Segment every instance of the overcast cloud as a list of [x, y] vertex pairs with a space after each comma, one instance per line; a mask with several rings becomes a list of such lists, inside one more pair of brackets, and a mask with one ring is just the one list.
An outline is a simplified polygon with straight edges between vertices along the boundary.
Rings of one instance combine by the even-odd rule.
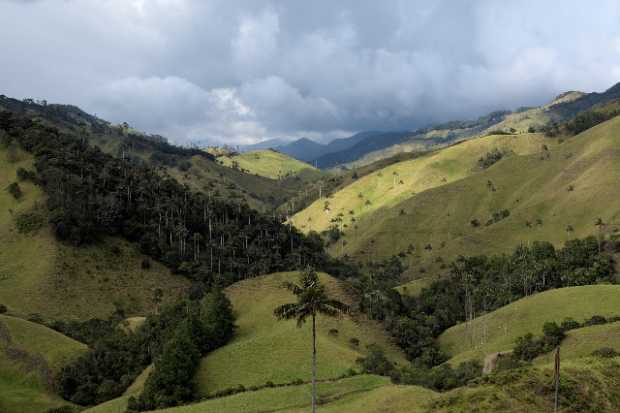
[[620, 4], [617, 0], [583, 1], [502, 0], [458, 1], [351, 1], [99, 0], [0, 0], [0, 93], [20, 98], [29, 97], [77, 105], [115, 123], [125, 121], [140, 129], [164, 135], [179, 143], [201, 140], [233, 144], [254, 142], [265, 138], [306, 136], [323, 139], [366, 129], [411, 129], [433, 122], [478, 116], [491, 110], [543, 103], [564, 90], [602, 91], [620, 80]]

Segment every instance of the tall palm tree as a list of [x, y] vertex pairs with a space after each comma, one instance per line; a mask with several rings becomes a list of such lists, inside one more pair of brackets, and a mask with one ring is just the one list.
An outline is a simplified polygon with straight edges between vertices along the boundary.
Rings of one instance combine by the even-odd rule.
[[317, 274], [313, 268], [309, 267], [300, 275], [299, 285], [289, 282], [284, 283], [283, 286], [291, 291], [297, 298], [297, 302], [285, 304], [276, 308], [273, 313], [278, 319], [283, 320], [296, 319], [298, 328], [302, 326], [309, 317], [312, 321], [312, 342], [313, 346], [312, 365], [312, 412], [316, 412], [316, 407], [317, 393], [316, 388], [317, 370], [316, 327], [316, 318], [319, 313], [329, 317], [335, 317], [345, 313], [349, 310], [348, 306], [337, 300], [330, 299], [326, 291], [325, 286], [321, 283]]

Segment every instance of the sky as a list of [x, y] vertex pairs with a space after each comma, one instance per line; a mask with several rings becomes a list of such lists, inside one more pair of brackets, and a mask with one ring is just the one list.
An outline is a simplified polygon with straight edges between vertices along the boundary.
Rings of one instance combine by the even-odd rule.
[[303, 136], [323, 141], [365, 130], [409, 130], [447, 120], [474, 118], [494, 110], [539, 105], [568, 90], [603, 91], [620, 80], [620, 2], [616, 0], [579, 1], [511, 0], [423, 0], [322, 0], [304, 1], [280, 0], [0, 0], [0, 94], [76, 105], [114, 123], [125, 122], [143, 131], [161, 134], [178, 143], [249, 144], [269, 138], [297, 138]]

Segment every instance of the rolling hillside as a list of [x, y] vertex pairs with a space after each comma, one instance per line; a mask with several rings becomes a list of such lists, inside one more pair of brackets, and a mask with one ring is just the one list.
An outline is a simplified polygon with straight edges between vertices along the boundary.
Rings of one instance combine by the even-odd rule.
[[320, 232], [329, 228], [331, 220], [341, 213], [345, 215], [345, 223], [349, 224], [354, 217], [358, 222], [366, 216], [370, 216], [380, 210], [393, 207], [417, 194], [438, 186], [443, 186], [481, 171], [476, 162], [486, 153], [496, 149], [509, 154], [527, 154], [539, 152], [543, 144], [553, 144], [539, 134], [528, 134], [526, 135], [502, 135], [490, 136], [473, 140], [409, 160], [393, 164], [362, 177], [327, 198], [318, 200], [292, 218], [294, 224], [306, 232], [312, 230]]
[[57, 128], [65, 133], [87, 138], [90, 143], [115, 156], [132, 159], [136, 162], [147, 162], [164, 170], [194, 190], [208, 193], [212, 196], [233, 200], [243, 200], [256, 209], [270, 212], [300, 190], [298, 182], [279, 183], [264, 177], [246, 173], [218, 164], [213, 156], [199, 149], [173, 146], [162, 136], [146, 134], [136, 130], [127, 124], [115, 125], [89, 114], [74, 106], [54, 104], [41, 105], [33, 102], [26, 102], [2, 96], [0, 100], [0, 110], [4, 109], [27, 116], [44, 125]]
[[[476, 169], [476, 159], [494, 147], [489, 137], [475, 139], [408, 162], [409, 168], [405, 169], [396, 164], [367, 176], [338, 192], [331, 198], [317, 202], [294, 216], [293, 222], [305, 231], [325, 229], [332, 218], [342, 212], [345, 228], [344, 246], [340, 241], [331, 247], [333, 254], [346, 254], [363, 259], [388, 257], [405, 251], [410, 276], [421, 278], [440, 271], [442, 266], [458, 255], [502, 253], [510, 250], [522, 242], [546, 240], [559, 246], [568, 239], [597, 233], [594, 221], [599, 217], [606, 223], [617, 223], [620, 219], [620, 162], [620, 118], [616, 117], [567, 140], [558, 145], [552, 140], [529, 134], [498, 137], [516, 142], [527, 139], [520, 155], [518, 149], [486, 169]], [[495, 220], [492, 215], [507, 210], [509, 216]], [[605, 231], [612, 231], [615, 226], [609, 225]], [[329, 211], [325, 211], [325, 202], [329, 202]], [[446, 153], [454, 153], [454, 157], [447, 157]], [[468, 155], [468, 148], [476, 152]], [[429, 162], [435, 156], [437, 163]]]
[[[306, 324], [301, 330], [297, 329], [295, 321], [278, 321], [273, 315], [273, 309], [295, 298], [291, 293], [280, 287], [285, 280], [295, 281], [298, 273], [279, 273], [239, 282], [226, 290], [237, 316], [238, 329], [232, 342], [210, 354], [203, 361], [196, 378], [199, 394], [205, 395], [241, 384], [245, 386], [262, 385], [269, 381], [276, 383], [289, 383], [299, 379], [306, 381], [310, 379], [311, 328]], [[318, 374], [320, 379], [335, 378], [356, 367], [356, 359], [364, 355], [368, 344], [376, 344], [385, 349], [389, 356], [397, 362], [405, 363], [404, 355], [390, 343], [387, 336], [378, 324], [359, 318], [328, 319], [319, 317], [318, 326]], [[328, 275], [321, 275], [332, 295], [348, 302], [341, 285]], [[358, 339], [360, 344], [353, 344], [349, 341], [354, 338]], [[338, 331], [330, 333], [333, 328]]]
[[[442, 349], [453, 357], [449, 362], [454, 365], [471, 358], [484, 359], [485, 355], [495, 352], [511, 350], [517, 337], [530, 333], [541, 336], [544, 322], [553, 321], [560, 323], [566, 318], [572, 318], [581, 322], [595, 315], [607, 317], [620, 315], [620, 285], [594, 285], [592, 286], [571, 287], [547, 291], [517, 301], [490, 313], [477, 318], [470, 323], [462, 323], [447, 330], [439, 338], [439, 343]], [[571, 348], [570, 353], [588, 355], [595, 349], [611, 344], [620, 350], [620, 337], [610, 338], [606, 344], [599, 341], [599, 346], [593, 349], [594, 341], [582, 348], [577, 344], [584, 335], [594, 337], [597, 327], [592, 331], [585, 328], [569, 332], [566, 341], [562, 343], [562, 347], [567, 346]], [[598, 326], [599, 332], [617, 328], [614, 324]]]
[[273, 179], [282, 179], [288, 177], [298, 176], [305, 180], [318, 178], [322, 175], [319, 170], [308, 164], [297, 160], [277, 151], [271, 150], [245, 152], [231, 157], [225, 156], [216, 158], [225, 166], [240, 170], [250, 174], [257, 175]]
[[8, 413], [20, 413], [28, 411], [39, 411], [68, 404], [52, 392], [52, 377], [66, 363], [82, 354], [87, 350], [86, 346], [44, 326], [17, 318], [0, 315], [0, 411]]
[[[36, 313], [46, 318], [85, 319], [92, 317], [106, 317], [117, 308], [125, 309], [128, 315], [137, 314], [142, 315], [153, 310], [152, 294], [155, 288], [164, 289], [164, 300], [169, 301], [190, 284], [186, 279], [171, 274], [169, 270], [159, 263], [151, 262], [151, 269], [142, 269], [142, 262], [148, 258], [140, 253], [138, 247], [120, 239], [107, 239], [97, 245], [77, 248], [57, 241], [48, 227], [44, 196], [40, 188], [27, 181], [20, 181], [19, 185], [23, 194], [18, 201], [4, 189], [10, 184], [17, 181], [16, 172], [19, 167], [33, 170], [31, 156], [19, 150], [0, 149], [0, 235], [0, 302], [8, 307], [11, 312], [25, 316]], [[25, 233], [20, 232], [16, 224], [24, 214], [30, 214], [38, 225]]]

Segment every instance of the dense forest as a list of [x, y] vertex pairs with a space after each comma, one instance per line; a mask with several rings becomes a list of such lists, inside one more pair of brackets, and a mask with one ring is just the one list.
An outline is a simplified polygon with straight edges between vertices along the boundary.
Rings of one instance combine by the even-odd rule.
[[443, 363], [448, 358], [439, 349], [435, 340], [443, 331], [460, 322], [467, 321], [527, 296], [549, 289], [593, 284], [601, 282], [614, 282], [615, 268], [610, 252], [620, 249], [618, 243], [602, 243], [594, 237], [568, 241], [562, 249], [556, 249], [551, 243], [541, 242], [518, 246], [510, 255], [460, 257], [451, 264], [448, 276], [434, 282], [415, 297], [400, 294], [393, 288], [397, 285], [404, 268], [397, 257], [371, 267], [368, 275], [364, 275], [355, 283], [362, 308], [370, 317], [384, 321], [385, 326], [415, 365], [429, 368]]
[[249, 208], [246, 203], [214, 198], [206, 194], [192, 192], [161, 170], [144, 163], [111, 156], [90, 145], [85, 138], [81, 139], [61, 133], [58, 129], [3, 111], [0, 115], [0, 127], [5, 145], [17, 144], [35, 155], [36, 181], [47, 193], [50, 221], [58, 238], [77, 245], [95, 242], [104, 235], [120, 235], [139, 244], [143, 252], [164, 263], [175, 271], [207, 285], [225, 286], [244, 278], [272, 272], [302, 268], [310, 264], [335, 275], [344, 274], [348, 270], [326, 255], [319, 237], [305, 236], [290, 225], [284, 225], [282, 216], [262, 214]]

